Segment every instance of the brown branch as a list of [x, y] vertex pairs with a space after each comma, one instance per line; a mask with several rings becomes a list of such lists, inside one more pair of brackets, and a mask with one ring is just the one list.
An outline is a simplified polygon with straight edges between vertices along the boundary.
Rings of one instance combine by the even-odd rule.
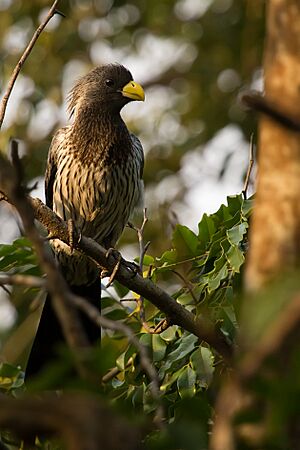
[[250, 92], [242, 95], [240, 100], [244, 103], [250, 108], [263, 114], [267, 116], [276, 122], [280, 125], [292, 131], [296, 132], [300, 132], [300, 123], [299, 118], [294, 116], [288, 112], [281, 109], [279, 105], [275, 105], [269, 100], [265, 98], [260, 94], [255, 92]]
[[193, 285], [190, 281], [185, 278], [181, 273], [175, 270], [172, 270], [173, 273], [183, 281], [184, 285], [188, 290], [196, 305], [198, 302], [198, 300], [195, 295], [193, 291], [194, 286]]
[[240, 362], [239, 370], [241, 379], [248, 380], [258, 374], [263, 364], [268, 357], [273, 354], [279, 353], [282, 347], [289, 337], [299, 328], [300, 320], [300, 294], [296, 294], [280, 313], [277, 319], [268, 327], [259, 341], [255, 346], [244, 355]]
[[0, 105], [0, 129], [1, 129], [5, 115], [8, 101], [12, 91], [17, 78], [19, 74], [21, 69], [32, 50], [38, 38], [48, 23], [55, 14], [63, 14], [56, 10], [57, 5], [59, 0], [55, 0], [47, 15], [35, 32], [13, 71]]
[[1, 395], [0, 424], [1, 429], [9, 429], [22, 438], [32, 441], [36, 435], [59, 436], [65, 441], [67, 450], [98, 450], [102, 448], [108, 450], [114, 450], [118, 448], [125, 450], [136, 450], [141, 449], [142, 432], [138, 427], [134, 427], [122, 417], [113, 412], [98, 397], [85, 395], [73, 394], [71, 395], [50, 396], [39, 398], [25, 397], [16, 399], [8, 396]]
[[[171, 323], [178, 325], [199, 337], [199, 339], [208, 343], [228, 361], [231, 357], [233, 352], [233, 348], [227, 341], [222, 332], [207, 318], [201, 316], [197, 317], [174, 300], [171, 296], [156, 285], [149, 279], [145, 278], [134, 272], [128, 266], [125, 260], [122, 260], [118, 271], [115, 278], [122, 284], [138, 294], [146, 298], [160, 310], [165, 313]], [[50, 235], [59, 236], [59, 239], [68, 244], [68, 230], [66, 224], [51, 210], [39, 199], [28, 197], [34, 211], [35, 217], [46, 229]], [[117, 261], [112, 253], [107, 256], [107, 250], [90, 238], [81, 235], [80, 241], [75, 244], [75, 248], [82, 251], [107, 270], [112, 271]]]
[[25, 286], [31, 288], [35, 287], [36, 288], [46, 288], [46, 280], [39, 277], [28, 275], [15, 274], [13, 275], [2, 275], [1, 273], [0, 278], [0, 284], [1, 286], [6, 285], [18, 285]]
[[254, 150], [253, 137], [253, 133], [252, 133], [250, 138], [249, 153], [249, 159], [247, 171], [242, 192], [245, 201], [247, 198], [247, 193], [249, 185], [251, 174], [254, 163]]
[[[102, 378], [101, 380], [103, 384], [107, 383], [115, 377], [121, 372], [121, 369], [119, 367], [115, 366], [116, 367], [111, 368]], [[125, 366], [125, 368], [129, 368], [132, 363], [134, 358], [130, 357], [127, 362]]]
[[73, 296], [72, 300], [76, 307], [82, 311], [88, 316], [90, 320], [97, 324], [101, 328], [109, 329], [113, 331], [118, 331], [125, 335], [131, 343], [135, 346], [139, 353], [141, 365], [150, 379], [150, 383], [149, 387], [154, 400], [158, 401], [158, 405], [154, 420], [157, 426], [161, 426], [164, 414], [160, 400], [160, 384], [157, 372], [151, 361], [150, 361], [146, 347], [142, 344], [131, 329], [123, 323], [119, 321], [113, 321], [101, 315], [96, 307], [95, 307], [82, 298], [74, 295]]
[[[148, 221], [147, 212], [147, 208], [144, 208], [143, 213], [143, 221], [141, 227], [137, 227], [130, 223], [129, 222], [129, 226], [136, 231], [138, 239], [139, 245], [139, 267], [140, 273], [143, 277], [143, 272], [144, 258], [147, 250], [151, 242], [144, 243], [144, 230], [146, 225]], [[151, 328], [149, 326], [146, 321], [144, 303], [144, 298], [140, 295], [136, 301], [137, 305], [139, 309], [139, 313], [140, 319], [145, 329], [149, 332], [151, 332]]]

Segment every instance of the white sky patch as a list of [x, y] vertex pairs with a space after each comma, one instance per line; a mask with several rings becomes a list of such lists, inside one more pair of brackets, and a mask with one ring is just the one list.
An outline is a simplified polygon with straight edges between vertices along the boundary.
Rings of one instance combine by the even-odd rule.
[[[179, 222], [195, 230], [204, 213], [212, 214], [217, 211], [221, 204], [227, 202], [227, 196], [234, 195], [241, 193], [248, 164], [249, 152], [249, 144], [245, 139], [240, 128], [234, 125], [228, 125], [217, 133], [205, 146], [188, 152], [182, 159], [180, 172], [176, 175], [170, 174], [157, 183], [150, 186], [145, 198], [145, 204], [150, 210], [160, 204], [170, 204], [170, 209], [178, 215]], [[176, 201], [184, 189], [185, 193], [183, 201]], [[253, 194], [253, 187], [251, 183], [248, 194]], [[254, 178], [255, 170], [253, 170], [252, 179]]]
[[1, 288], [0, 293], [0, 333], [3, 332], [1, 333], [8, 331], [14, 324], [17, 317], [17, 314], [15, 309], [12, 305], [7, 298], [7, 295]]
[[18, 217], [13, 207], [3, 202], [0, 206], [1, 227], [0, 228], [0, 242], [5, 244], [10, 243], [20, 235], [18, 223]]
[[11, 26], [8, 30], [3, 39], [2, 47], [4, 51], [10, 54], [18, 54], [24, 50], [27, 44], [29, 35], [32, 29], [33, 24], [31, 18], [27, 17], [16, 23]]
[[[34, 91], [35, 85], [32, 79], [28, 77], [24, 76], [20, 74], [17, 79], [15, 84], [10, 98], [8, 103], [5, 117], [3, 125], [3, 129], [7, 128], [12, 125], [15, 121], [18, 114], [18, 107], [22, 100], [30, 96]], [[2, 91], [2, 96], [4, 93]]]
[[60, 109], [54, 101], [47, 99], [45, 99], [39, 102], [30, 120], [28, 130], [28, 137], [34, 141], [38, 141], [42, 139], [47, 136], [53, 128], [57, 121]]
[[[234, 125], [228, 125], [217, 133], [214, 138], [205, 145], [202, 151], [196, 151], [187, 153], [182, 160], [182, 167], [180, 171], [180, 177], [182, 181], [188, 189], [184, 200], [185, 204], [180, 206], [180, 208], [174, 208], [183, 223], [195, 229], [203, 214], [204, 213], [214, 213], [222, 203], [226, 203], [227, 196], [240, 193], [243, 189], [244, 177], [248, 165], [249, 151], [249, 143], [246, 141], [240, 128]], [[224, 173], [222, 173], [224, 166], [226, 166]]]
[[13, 0], [0, 0], [0, 10], [4, 10], [8, 9], [8, 8], [12, 3]]
[[175, 12], [179, 19], [188, 21], [197, 19], [204, 15], [209, 8], [213, 4], [213, 0], [180, 0], [176, 2], [175, 8]]

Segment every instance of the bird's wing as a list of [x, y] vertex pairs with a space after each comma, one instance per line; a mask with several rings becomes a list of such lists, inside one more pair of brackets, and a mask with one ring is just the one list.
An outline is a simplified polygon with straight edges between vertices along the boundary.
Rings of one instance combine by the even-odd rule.
[[58, 130], [55, 134], [52, 140], [49, 150], [47, 163], [46, 167], [45, 178], [45, 192], [46, 204], [49, 208], [53, 209], [53, 187], [56, 175], [57, 169], [57, 161], [58, 151], [62, 144], [63, 144], [68, 127], [65, 127]]
[[140, 141], [137, 136], [136, 136], [132, 133], [130, 134], [135, 154], [140, 170], [140, 178], [141, 180], [143, 176], [144, 164], [144, 154], [142, 145]]

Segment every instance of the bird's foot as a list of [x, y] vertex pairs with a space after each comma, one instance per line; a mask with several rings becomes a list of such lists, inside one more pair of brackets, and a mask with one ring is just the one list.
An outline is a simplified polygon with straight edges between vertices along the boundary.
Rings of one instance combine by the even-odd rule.
[[130, 271], [131, 269], [132, 275], [133, 273], [132, 278], [134, 278], [137, 274], [141, 274], [140, 266], [134, 262], [126, 261], [126, 266]]
[[107, 258], [112, 255], [116, 259], [116, 263], [111, 273], [106, 269], [103, 269], [101, 273], [101, 278], [103, 278], [107, 276], [109, 276], [109, 280], [106, 286], [106, 288], [110, 287], [114, 280], [121, 264], [123, 258], [122, 257], [120, 253], [120, 252], [113, 248], [109, 248], [106, 253], [106, 258]]

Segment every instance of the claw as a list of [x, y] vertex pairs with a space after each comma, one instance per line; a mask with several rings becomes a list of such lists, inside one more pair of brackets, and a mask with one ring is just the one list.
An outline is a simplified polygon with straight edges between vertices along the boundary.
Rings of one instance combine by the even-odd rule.
[[132, 262], [126, 261], [126, 267], [130, 270], [131, 270], [133, 274], [132, 277], [133, 279], [137, 274], [141, 274], [141, 271], [139, 265], [138, 265], [134, 262]]

